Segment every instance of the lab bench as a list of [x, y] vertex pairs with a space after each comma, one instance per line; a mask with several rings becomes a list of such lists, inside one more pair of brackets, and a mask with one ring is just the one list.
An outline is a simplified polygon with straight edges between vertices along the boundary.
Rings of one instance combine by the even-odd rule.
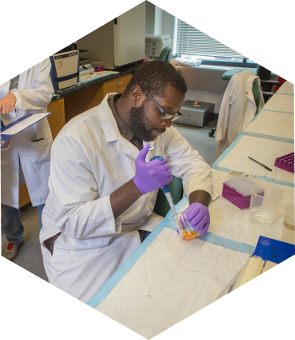
[[[87, 303], [91, 307], [143, 337], [150, 339], [167, 330], [215, 301], [228, 292], [251, 255], [257, 256], [256, 247], [261, 236], [265, 237], [264, 247], [272, 244], [269, 240], [283, 240], [285, 209], [294, 199], [294, 174], [274, 166], [276, 158], [294, 152], [294, 85], [287, 82], [282, 85], [277, 93], [270, 99], [230, 146], [211, 166], [214, 191], [213, 198], [208, 207], [210, 214], [210, 226], [206, 235], [201, 235], [195, 240], [183, 241], [177, 232], [172, 218], [173, 214], [170, 210], [165, 218], [140, 245], [123, 265], [113, 274]], [[255, 176], [256, 180], [263, 179], [284, 192], [277, 206], [272, 226], [251, 222], [248, 209], [240, 209], [222, 196], [223, 183], [227, 180], [231, 171], [248, 173]], [[271, 172], [248, 159], [248, 155], [254, 155], [272, 168]], [[177, 213], [189, 206], [188, 197], [184, 196], [175, 206]], [[277, 256], [277, 244], [272, 257], [281, 259], [283, 255]], [[235, 313], [240, 311], [230, 311], [229, 318]], [[294, 239], [290, 237], [288, 243], [294, 243]], [[255, 299], [250, 296], [255, 304]]]

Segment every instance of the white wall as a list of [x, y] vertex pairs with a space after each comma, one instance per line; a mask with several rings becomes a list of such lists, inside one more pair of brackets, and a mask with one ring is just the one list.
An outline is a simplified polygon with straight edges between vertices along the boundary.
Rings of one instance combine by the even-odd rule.
[[151, 4], [150, 2], [146, 1], [145, 5], [146, 17], [146, 34], [154, 34], [155, 20], [155, 5]]
[[174, 16], [156, 6], [155, 7], [155, 23], [154, 34], [165, 35], [170, 35], [173, 40], [174, 30]]

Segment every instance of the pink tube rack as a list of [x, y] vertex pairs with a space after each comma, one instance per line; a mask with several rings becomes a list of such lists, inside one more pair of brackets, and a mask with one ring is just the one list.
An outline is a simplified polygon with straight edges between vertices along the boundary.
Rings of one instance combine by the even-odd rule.
[[283, 156], [276, 158], [275, 163], [274, 165], [277, 167], [287, 171], [290, 172], [294, 173], [294, 152], [287, 154]]

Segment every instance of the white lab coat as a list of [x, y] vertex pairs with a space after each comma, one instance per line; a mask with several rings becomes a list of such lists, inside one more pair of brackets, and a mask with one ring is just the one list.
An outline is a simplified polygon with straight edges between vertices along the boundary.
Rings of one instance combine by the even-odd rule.
[[[216, 150], [214, 162], [222, 153], [236, 138], [239, 134], [248, 124], [254, 117], [257, 111], [257, 109], [252, 90], [254, 80], [257, 79], [260, 89], [260, 78], [249, 71], [244, 71], [236, 74], [232, 77], [227, 87], [222, 100], [215, 135], [215, 140], [218, 144]], [[264, 104], [264, 99], [260, 90], [259, 109], [262, 108]]]
[[[109, 93], [100, 105], [74, 118], [64, 127], [55, 140], [52, 147], [49, 186], [49, 193], [42, 217], [43, 227], [40, 234], [40, 240], [44, 263], [49, 282], [86, 303], [101, 286], [141, 243], [137, 229], [146, 225], [146, 218], [151, 215], [156, 201], [157, 191], [143, 195], [115, 221], [110, 203], [110, 194], [134, 177], [135, 173], [135, 161], [140, 150], [120, 135], [117, 124], [107, 101]], [[179, 133], [172, 126], [155, 141], [150, 143], [156, 149], [147, 155], [147, 160], [156, 155], [167, 156], [172, 174], [183, 179], [184, 189], [187, 195], [196, 189], [204, 190], [212, 195], [212, 180], [210, 167]], [[53, 257], [42, 241], [55, 235], [61, 232], [54, 245]], [[150, 220], [151, 230], [158, 224]]]
[[[17, 208], [19, 207], [19, 184], [26, 183], [30, 197], [32, 205], [35, 206], [45, 203], [48, 193], [48, 181], [50, 165], [50, 151], [52, 143], [52, 137], [50, 127], [46, 118], [37, 123], [18, 134], [11, 139], [11, 145], [6, 149], [1, 149], [1, 199], [3, 204]], [[49, 59], [47, 59], [19, 75], [18, 90], [12, 90], [17, 99], [15, 109], [10, 114], [1, 114], [2, 122], [6, 125], [23, 116], [30, 113], [46, 112], [46, 107], [50, 102], [54, 91], [50, 77], [50, 69], [51, 65]], [[9, 91], [10, 81], [9, 81], [0, 86], [0, 99], [4, 98]], [[19, 159], [21, 163], [21, 170], [19, 166]]]

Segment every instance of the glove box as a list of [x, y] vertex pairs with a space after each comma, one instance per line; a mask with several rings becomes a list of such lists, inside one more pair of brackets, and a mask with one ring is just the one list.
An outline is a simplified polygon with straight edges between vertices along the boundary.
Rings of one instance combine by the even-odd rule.
[[191, 101], [192, 100], [186, 100], [183, 104], [180, 110], [181, 116], [173, 121], [173, 122], [185, 125], [187, 125], [199, 127], [203, 127], [209, 123], [213, 118], [215, 105], [211, 103]]

